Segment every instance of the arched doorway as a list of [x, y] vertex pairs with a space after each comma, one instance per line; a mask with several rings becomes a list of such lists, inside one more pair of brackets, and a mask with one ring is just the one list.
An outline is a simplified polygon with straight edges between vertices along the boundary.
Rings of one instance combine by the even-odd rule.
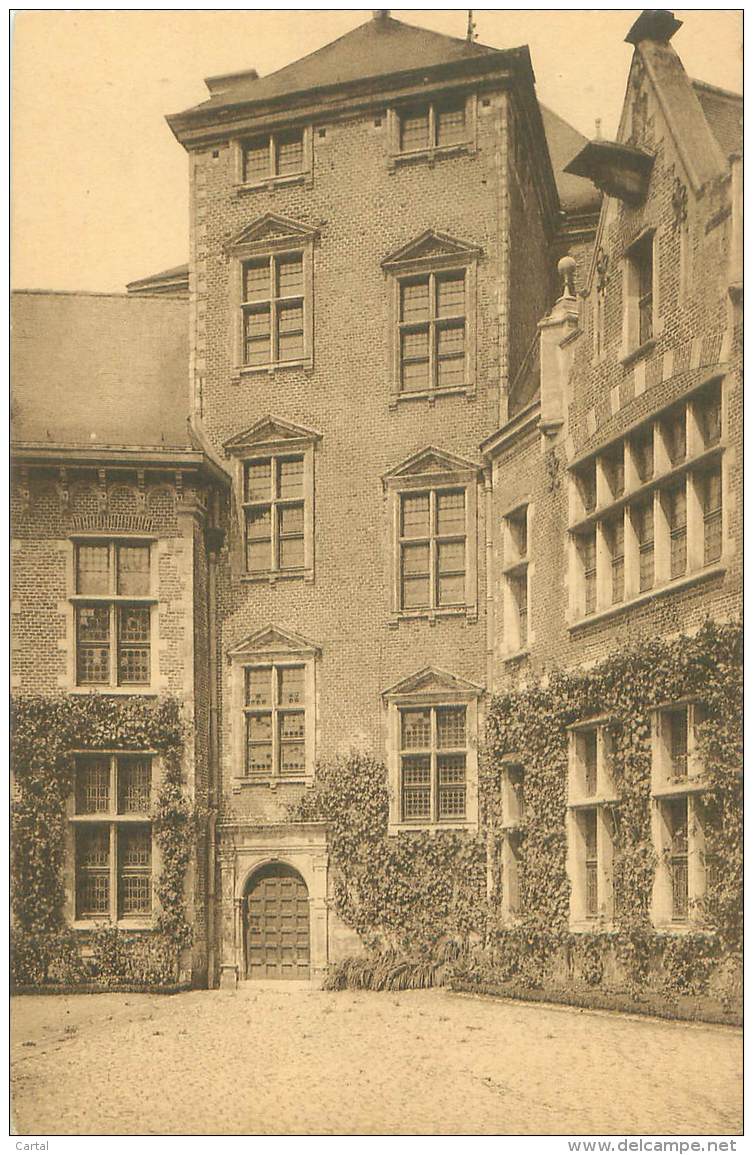
[[295, 869], [283, 863], [270, 863], [253, 873], [246, 887], [244, 928], [246, 965], [246, 977], [250, 979], [263, 978], [301, 980], [310, 978], [310, 922], [308, 890], [302, 877]]

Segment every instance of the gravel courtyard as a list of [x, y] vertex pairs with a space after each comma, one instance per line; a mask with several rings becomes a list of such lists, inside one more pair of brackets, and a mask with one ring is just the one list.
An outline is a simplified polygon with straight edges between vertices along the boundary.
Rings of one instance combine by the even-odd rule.
[[398, 993], [324, 992], [282, 984], [272, 989], [245, 984], [236, 992], [192, 992], [174, 997], [141, 995], [27, 996], [12, 999], [12, 1075], [14, 1128], [22, 1135], [109, 1133], [186, 1134], [514, 1133], [732, 1134], [741, 1132], [742, 1040], [740, 1031], [480, 999], [437, 990]]

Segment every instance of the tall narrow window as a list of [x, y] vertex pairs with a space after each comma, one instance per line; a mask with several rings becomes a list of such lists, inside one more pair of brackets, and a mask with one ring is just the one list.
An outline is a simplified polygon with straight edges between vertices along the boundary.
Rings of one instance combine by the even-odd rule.
[[400, 502], [401, 610], [458, 607], [465, 603], [466, 529], [465, 490], [453, 489], [401, 494]]
[[581, 559], [583, 583], [583, 608], [586, 615], [594, 613], [596, 608], [596, 580], [597, 576], [596, 557], [596, 530], [591, 530], [581, 535], [579, 545]]
[[597, 836], [597, 808], [590, 808], [582, 811], [581, 819], [583, 826], [584, 856], [585, 890], [585, 914], [587, 918], [592, 919], [598, 916], [599, 909], [598, 892], [598, 859]]
[[634, 434], [632, 440], [632, 451], [637, 474], [641, 484], [650, 480], [654, 473], [654, 438], [653, 427], [650, 423], [646, 428], [641, 429], [638, 433]]
[[672, 921], [685, 921], [688, 916], [688, 796], [681, 797], [663, 802], [669, 837], [668, 851], [672, 893]]
[[503, 642], [508, 653], [515, 653], [525, 648], [529, 640], [529, 507], [524, 505], [509, 513], [503, 520]]
[[641, 592], [651, 589], [654, 584], [654, 512], [652, 495], [645, 501], [634, 507], [633, 516], [639, 554], [639, 588]]
[[721, 467], [717, 466], [702, 475], [703, 514], [704, 528], [704, 564], [708, 565], [720, 559], [722, 552], [722, 488]]
[[613, 605], [620, 602], [624, 599], [625, 577], [624, 535], [624, 516], [622, 511], [607, 524], [607, 540], [611, 562], [611, 598]]
[[685, 460], [687, 452], [686, 413], [684, 404], [671, 412], [661, 422], [669, 463], [674, 466]]
[[719, 443], [721, 436], [721, 391], [720, 386], [718, 381], [701, 394], [696, 403], [696, 413], [701, 435], [703, 447], [710, 448]]
[[400, 282], [400, 375], [402, 392], [416, 392], [464, 384], [466, 375], [466, 337], [465, 270], [444, 273], [434, 273]]
[[243, 294], [244, 364], [250, 367], [301, 360], [304, 355], [304, 282], [303, 255], [299, 253], [274, 255], [245, 263], [243, 267]]
[[670, 578], [676, 578], [681, 576], [686, 572], [687, 564], [687, 510], [685, 478], [681, 482], [667, 490], [664, 495], [666, 514], [670, 537]]
[[304, 486], [304, 459], [302, 454], [290, 457], [280, 456], [265, 457], [246, 463], [244, 500], [246, 535], [246, 571], [250, 574], [302, 571], [304, 564], [304, 515], [305, 509]]
[[151, 682], [151, 601], [150, 547], [147, 543], [126, 541], [79, 542], [75, 547], [76, 683], [82, 686], [145, 686]]
[[466, 706], [430, 706], [419, 708], [400, 709], [401, 821], [445, 822], [466, 819]]
[[636, 348], [651, 340], [654, 334], [654, 299], [653, 292], [654, 270], [653, 254], [654, 242], [653, 232], [644, 236], [630, 248], [627, 255], [629, 279], [628, 283], [629, 303], [628, 325], [629, 323], [628, 344], [629, 349]]

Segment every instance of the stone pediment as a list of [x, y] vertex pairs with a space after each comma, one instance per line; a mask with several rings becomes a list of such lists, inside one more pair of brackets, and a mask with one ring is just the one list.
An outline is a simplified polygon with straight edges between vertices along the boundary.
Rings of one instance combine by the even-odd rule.
[[277, 448], [281, 446], [300, 447], [311, 444], [321, 439], [321, 434], [317, 431], [285, 421], [279, 418], [268, 415], [259, 420], [250, 428], [225, 442], [224, 447], [227, 453], [231, 455], [266, 448]]
[[227, 242], [228, 252], [251, 246], [262, 248], [266, 246], [289, 242], [302, 243], [313, 241], [318, 231], [308, 226], [272, 213], [267, 213], [247, 225], [237, 234]]
[[454, 475], [465, 480], [477, 476], [481, 466], [477, 463], [463, 458], [432, 446], [429, 446], [413, 455], [383, 476], [384, 485], [394, 484], [419, 477], [429, 480], [433, 478], [439, 479], [450, 475]]
[[250, 635], [237, 645], [228, 651], [228, 658], [234, 661], [250, 658], [271, 657], [282, 654], [308, 657], [320, 654], [320, 648], [317, 644], [294, 632], [278, 625], [269, 625]]
[[423, 261], [460, 260], [469, 261], [481, 252], [479, 247], [434, 230], [427, 230], [408, 244], [393, 252], [383, 259], [382, 268], [390, 270], [398, 270], [403, 266]]
[[465, 698], [481, 696], [484, 692], [483, 687], [440, 669], [433, 667], [425, 667], [382, 692], [384, 699], [391, 699], [414, 696], [419, 697], [424, 696], [428, 699], [436, 696]]

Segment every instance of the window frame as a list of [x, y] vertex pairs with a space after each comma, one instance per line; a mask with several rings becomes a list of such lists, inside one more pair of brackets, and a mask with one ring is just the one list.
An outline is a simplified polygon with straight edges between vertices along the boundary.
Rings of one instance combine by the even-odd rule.
[[[154, 831], [152, 812], [160, 774], [158, 753], [153, 750], [107, 749], [101, 750], [79, 749], [70, 752], [75, 761], [73, 788], [66, 802], [67, 829], [66, 864], [66, 904], [68, 920], [75, 929], [92, 929], [99, 921], [125, 929], [150, 929], [159, 908], [155, 887], [160, 868], [159, 848]], [[84, 914], [79, 910], [79, 888], [82, 873], [78, 858], [80, 832], [106, 827], [108, 834], [108, 911]], [[122, 866], [121, 837], [124, 830], [149, 830], [150, 861], [148, 871], [149, 881], [149, 911], [139, 911], [131, 916], [122, 912], [122, 884], [125, 872]], [[122, 762], [137, 759], [146, 761], [149, 766], [150, 788], [150, 809], [133, 811], [121, 809], [120, 775]], [[81, 769], [84, 762], [107, 759], [108, 765], [108, 806], [106, 810], [79, 811], [79, 790]], [[145, 870], [131, 866], [130, 874], [147, 874]]]
[[[235, 192], [242, 193], [265, 188], [305, 183], [310, 185], [313, 175], [313, 133], [311, 125], [307, 124], [285, 129], [262, 128], [256, 133], [249, 133], [232, 141], [232, 161], [234, 186]], [[280, 174], [277, 170], [277, 154], [280, 136], [290, 135], [294, 131], [300, 131], [302, 138], [302, 168], [294, 173]], [[267, 174], [251, 181], [245, 180], [245, 157], [248, 146], [255, 140], [265, 139], [268, 141], [270, 168]]]
[[[531, 540], [533, 525], [534, 505], [529, 499], [517, 503], [501, 517], [501, 535], [502, 557], [501, 582], [502, 606], [501, 655], [503, 659], [514, 658], [529, 651], [535, 640], [531, 616], [531, 589], [534, 567], [531, 557]], [[519, 535], [515, 528], [515, 522], [524, 523], [525, 551], [521, 552]], [[525, 631], [521, 624], [523, 615], [522, 601], [525, 600]], [[525, 591], [525, 597], [521, 599], [521, 591]]]
[[[129, 535], [106, 532], [75, 534], [70, 537], [69, 583], [70, 625], [72, 643], [69, 655], [69, 686], [73, 693], [140, 694], [153, 694], [156, 683], [158, 654], [155, 639], [158, 599], [156, 595], [155, 539], [152, 535], [137, 534]], [[89, 607], [108, 608], [108, 664], [109, 676], [107, 681], [81, 681], [79, 677], [79, 662], [81, 647], [79, 639], [79, 611]], [[129, 648], [129, 643], [121, 641], [120, 611], [132, 606], [148, 612], [148, 640], [138, 644], [138, 648], [149, 648], [148, 677], [145, 681], [121, 681], [120, 668], [120, 654]], [[148, 592], [141, 594], [118, 593], [119, 563], [119, 550], [130, 546], [141, 547], [148, 551]], [[79, 555], [81, 548], [106, 547], [108, 551], [108, 590], [102, 593], [79, 592]]]
[[[478, 540], [477, 531], [479, 466], [431, 449], [422, 452], [383, 478], [388, 504], [389, 523], [391, 530], [391, 589], [390, 624], [397, 625], [401, 620], [422, 619], [433, 621], [438, 618], [464, 615], [468, 621], [476, 621], [478, 614], [477, 573], [478, 565]], [[461, 490], [465, 492], [465, 586], [463, 602], [455, 605], [436, 606], [436, 592], [430, 588], [432, 603], [428, 608], [402, 608], [402, 502], [405, 497], [418, 496], [430, 491], [438, 493]], [[422, 459], [426, 460], [426, 467], [422, 468]], [[430, 498], [430, 510], [435, 507]], [[411, 471], [415, 462], [416, 472]]]
[[[595, 925], [610, 926], [614, 920], [615, 904], [613, 869], [615, 840], [613, 810], [619, 798], [610, 769], [612, 742], [610, 717], [590, 718], [568, 728], [568, 782], [566, 826], [567, 832], [567, 869], [570, 882], [570, 928], [574, 931], [593, 930]], [[595, 840], [594, 854], [590, 856], [586, 826], [592, 819], [594, 824]], [[589, 902], [589, 880], [594, 882], [595, 904]], [[593, 754], [593, 767], [589, 759], [591, 750]]]
[[[623, 265], [623, 323], [622, 360], [629, 359], [650, 349], [660, 334], [659, 309], [659, 291], [657, 229], [651, 227], [643, 230], [624, 250]], [[650, 254], [650, 287], [645, 267], [647, 262], [643, 257]]]
[[[309, 739], [310, 717], [307, 682], [308, 672], [306, 660], [291, 657], [243, 662], [243, 681], [244, 747], [245, 753], [242, 778], [246, 780], [268, 782], [275, 781], [279, 784], [295, 783], [310, 777], [311, 756]], [[248, 735], [249, 719], [269, 714], [270, 720], [270, 742], [262, 744], [271, 746], [272, 767], [268, 772], [254, 773], [249, 764], [249, 749], [252, 745]], [[303, 716], [304, 728], [303, 739], [295, 741], [295, 745], [303, 745], [304, 767], [294, 773], [284, 773], [283, 768], [283, 748], [286, 742], [282, 735], [282, 718], [292, 714]], [[292, 670], [302, 670], [303, 700], [301, 707], [282, 702], [280, 688], [283, 672]], [[268, 706], [259, 706], [248, 702], [247, 689], [252, 671], [262, 671], [268, 674], [272, 691]]]
[[[385, 709], [385, 739], [388, 773], [389, 814], [388, 835], [395, 835], [403, 831], [451, 829], [456, 830], [475, 830], [478, 826], [478, 738], [479, 734], [482, 688], [446, 672], [428, 668], [384, 691], [382, 696]], [[465, 708], [465, 815], [463, 819], [439, 818], [438, 814], [423, 818], [404, 820], [402, 809], [402, 711], [450, 708]]]

